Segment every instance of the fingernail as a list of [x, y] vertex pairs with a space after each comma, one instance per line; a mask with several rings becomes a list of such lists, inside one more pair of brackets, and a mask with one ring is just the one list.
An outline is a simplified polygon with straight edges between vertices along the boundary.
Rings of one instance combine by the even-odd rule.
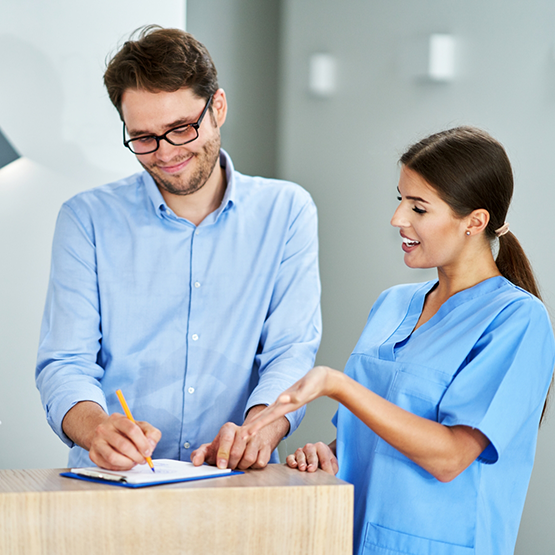
[[153, 451], [156, 446], [156, 441], [155, 443], [153, 439], [148, 438], [148, 440], [152, 448]]
[[217, 462], [217, 467], [221, 469], [225, 469], [227, 466], [227, 460], [223, 459], [219, 459]]

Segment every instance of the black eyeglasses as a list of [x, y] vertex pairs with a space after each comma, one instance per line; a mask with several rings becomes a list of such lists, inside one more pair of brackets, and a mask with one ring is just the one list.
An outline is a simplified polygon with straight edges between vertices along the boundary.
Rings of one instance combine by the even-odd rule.
[[177, 146], [182, 146], [197, 139], [199, 135], [199, 128], [212, 100], [213, 95], [211, 95], [208, 100], [198, 120], [194, 123], [181, 125], [171, 129], [159, 136], [153, 135], [146, 135], [130, 139], [126, 139], [126, 127], [124, 121], [123, 128], [123, 143], [132, 153], [141, 155], [151, 153], [158, 150], [161, 140], [165, 140], [172, 145]]

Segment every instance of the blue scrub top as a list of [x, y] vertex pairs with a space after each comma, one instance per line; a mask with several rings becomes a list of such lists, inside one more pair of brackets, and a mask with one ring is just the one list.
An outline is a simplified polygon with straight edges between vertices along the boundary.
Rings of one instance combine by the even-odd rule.
[[428, 555], [513, 554], [515, 543], [533, 463], [540, 417], [555, 362], [555, 343], [550, 321], [544, 305], [535, 297], [501, 277], [494, 277], [452, 296], [431, 319], [412, 333], [421, 313], [426, 295], [437, 282], [396, 286], [382, 293], [372, 309], [366, 326], [346, 366], [346, 374], [386, 399], [415, 414], [449, 426], [464, 425], [479, 429], [491, 442], [477, 460], [450, 483], [442, 483], [373, 433], [367, 426], [341, 405], [334, 419], [337, 429], [337, 452], [340, 468], [338, 477], [355, 485], [355, 554], [392, 554]]

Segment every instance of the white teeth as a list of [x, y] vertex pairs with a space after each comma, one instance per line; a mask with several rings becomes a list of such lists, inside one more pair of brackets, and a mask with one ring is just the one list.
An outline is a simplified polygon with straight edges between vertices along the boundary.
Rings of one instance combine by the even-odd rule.
[[403, 243], [407, 245], [408, 246], [415, 246], [419, 244], [420, 244], [420, 242], [411, 240], [407, 238], [403, 237]]

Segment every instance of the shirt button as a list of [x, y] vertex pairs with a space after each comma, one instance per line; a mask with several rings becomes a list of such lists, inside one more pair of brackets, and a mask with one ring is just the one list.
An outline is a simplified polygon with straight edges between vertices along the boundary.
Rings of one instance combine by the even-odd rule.
[[201, 286], [200, 281], [199, 283], [198, 281], [194, 283], [194, 287], [197, 288], [199, 288]]
[[200, 233], [200, 231], [198, 230], [197, 231], [196, 229], [195, 234], [197, 237]]
[[194, 393], [195, 389], [193, 387], [189, 387], [188, 390], [189, 393], [192, 394]]
[[199, 337], [197, 334], [193, 334], [192, 337], [193, 341], [197, 341]]
[[184, 446], [185, 449], [189, 449], [190, 448], [190, 444], [189, 442], [185, 442], [183, 446]]

